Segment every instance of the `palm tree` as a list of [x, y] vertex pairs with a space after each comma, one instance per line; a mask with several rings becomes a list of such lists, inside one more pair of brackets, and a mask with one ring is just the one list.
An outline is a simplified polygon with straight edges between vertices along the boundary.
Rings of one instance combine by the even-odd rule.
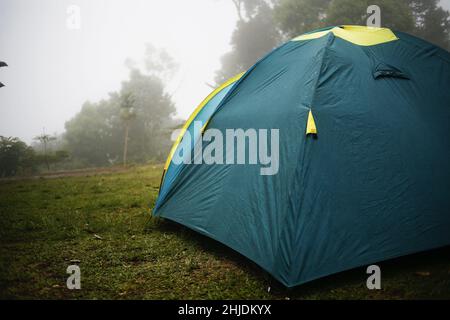
[[125, 167], [127, 163], [128, 141], [129, 129], [131, 120], [135, 118], [136, 114], [133, 106], [134, 104], [134, 99], [131, 93], [128, 93], [123, 96], [121, 104], [121, 117], [124, 122], [125, 126], [124, 142], [123, 159], [123, 164]]
[[45, 133], [45, 129], [44, 127], [43, 132], [41, 135], [35, 137], [34, 140], [36, 140], [40, 142], [42, 144], [43, 148], [44, 157], [45, 161], [48, 171], [50, 171], [49, 163], [48, 159], [47, 150], [47, 144], [51, 141], [53, 141], [57, 139], [55, 136], [52, 136]]

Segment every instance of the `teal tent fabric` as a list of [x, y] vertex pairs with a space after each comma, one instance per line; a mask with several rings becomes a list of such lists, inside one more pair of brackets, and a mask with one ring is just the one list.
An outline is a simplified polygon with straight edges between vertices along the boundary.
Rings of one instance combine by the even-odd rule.
[[[164, 198], [159, 198], [153, 214], [177, 222], [223, 243], [254, 261], [285, 285], [290, 287], [348, 269], [450, 244], [450, 53], [408, 34], [395, 32], [398, 40], [368, 46], [356, 45], [330, 33], [318, 38], [302, 41], [289, 41], [273, 51], [259, 61], [223, 96], [209, 119], [208, 126], [224, 133], [227, 128], [279, 129], [279, 172], [275, 175], [260, 175], [260, 165], [202, 165], [189, 164], [177, 166], [177, 172], [164, 186]], [[317, 135], [305, 134], [308, 116], [311, 109], [317, 128]]]
[[[195, 120], [200, 122], [203, 127], [214, 112], [224, 97], [234, 85], [231, 84], [226, 86], [223, 90], [213, 97], [201, 110], [197, 116]], [[172, 164], [164, 175], [165, 183], [161, 185], [161, 187], [156, 205], [156, 208], [162, 202], [164, 201], [166, 195], [169, 190], [171, 185], [174, 180], [178, 175], [183, 165], [184, 164]], [[188, 142], [187, 139], [182, 142], [191, 145], [189, 146], [194, 146], [196, 140], [200, 137], [196, 136], [200, 133], [194, 132], [194, 125], [192, 122], [187, 129], [190, 134], [191, 139]]]

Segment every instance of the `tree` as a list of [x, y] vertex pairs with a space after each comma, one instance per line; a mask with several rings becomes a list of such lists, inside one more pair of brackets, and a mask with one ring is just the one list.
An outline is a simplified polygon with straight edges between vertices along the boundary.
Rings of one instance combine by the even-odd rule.
[[[362, 25], [366, 25], [368, 16], [367, 11], [367, 7], [374, 3], [370, 0], [349, 1], [351, 0], [336, 0], [331, 2], [327, 10], [326, 17], [324, 20], [327, 25], [351, 24]], [[410, 9], [406, 1], [392, 0], [379, 0], [375, 3], [380, 7], [381, 15], [381, 26], [393, 29], [394, 30], [414, 33], [414, 18]]]
[[256, 13], [259, 7], [263, 1], [259, 0], [232, 0], [233, 3], [236, 9], [237, 14], [239, 19], [239, 21], [247, 21], [253, 17]]
[[131, 94], [133, 102], [133, 125], [129, 129], [128, 151], [134, 161], [142, 162], [152, 158], [159, 158], [163, 157], [170, 146], [170, 136], [166, 134], [165, 129], [173, 125], [173, 121], [172, 117], [175, 112], [175, 108], [170, 96], [164, 90], [164, 83], [160, 78], [154, 75], [147, 75], [135, 69], [130, 71], [130, 80], [123, 83], [119, 96], [124, 97]]
[[409, 0], [408, 2], [415, 20], [415, 30], [414, 34], [435, 44], [445, 49], [450, 50], [450, 17], [449, 12], [438, 6], [439, 0]]
[[175, 112], [175, 108], [170, 96], [165, 91], [165, 81], [177, 66], [168, 54], [163, 50], [148, 46], [143, 66], [131, 60], [126, 61], [130, 71], [128, 80], [122, 82], [120, 90], [110, 94], [108, 98], [96, 103], [86, 102], [79, 113], [66, 124], [65, 140], [67, 141], [67, 146], [73, 158], [81, 160], [85, 165], [99, 166], [113, 163], [118, 159], [122, 158], [125, 164], [130, 161], [143, 162], [152, 159], [162, 160], [170, 146], [170, 133], [165, 129], [174, 126], [172, 116]]
[[[350, 24], [357, 25], [365, 25], [368, 17], [367, 7], [374, 3], [369, 0], [333, 0], [282, 0], [275, 9], [275, 19], [283, 33], [287, 36], [291, 38], [309, 31], [329, 26]], [[380, 7], [382, 14], [382, 25], [397, 30], [411, 32], [414, 28], [413, 17], [406, 1], [390, 0], [378, 0], [376, 4]]]
[[[373, 1], [367, 0], [281, 0], [274, 8], [274, 18], [283, 35], [289, 38], [323, 27], [346, 24], [365, 25], [368, 17], [366, 10], [369, 5], [374, 4]], [[381, 25], [398, 31], [410, 33], [441, 46], [446, 49], [450, 49], [449, 40], [450, 28], [449, 13], [437, 5], [439, 0], [379, 0], [375, 3], [381, 8]]]
[[0, 177], [6, 177], [13, 176], [22, 171], [23, 172], [27, 170], [34, 170], [36, 165], [35, 160], [35, 155], [34, 150], [25, 143], [18, 138], [0, 136]]
[[280, 29], [283, 35], [287, 38], [292, 38], [298, 35], [320, 28], [327, 26], [325, 19], [327, 10], [332, 0], [280, 0], [274, 8], [274, 19], [278, 28]]
[[233, 0], [238, 16], [238, 20], [230, 42], [232, 49], [221, 58], [221, 69], [216, 72], [215, 81], [218, 85], [239, 73], [245, 71], [259, 59], [276, 46], [280, 40], [280, 35], [273, 23], [273, 11], [268, 1], [260, 0], [251, 0], [247, 1], [239, 0]]
[[124, 142], [123, 161], [123, 165], [126, 166], [127, 162], [128, 142], [130, 121], [136, 117], [136, 115], [133, 107], [134, 101], [133, 97], [131, 93], [127, 93], [122, 97], [121, 112], [121, 117], [124, 122], [125, 126]]
[[101, 166], [113, 162], [120, 157], [121, 151], [123, 133], [122, 124], [120, 116], [120, 98], [118, 93], [111, 93], [108, 99], [102, 100], [97, 103], [87, 102], [83, 104], [81, 111], [65, 124], [66, 131], [64, 135], [66, 142], [67, 148], [75, 160], [86, 166]]
[[179, 68], [178, 64], [168, 52], [163, 48], [158, 48], [150, 44], [146, 44], [146, 47], [144, 59], [144, 69], [147, 74], [152, 75], [159, 78], [165, 83], [172, 78]]
[[45, 133], [45, 129], [42, 134], [38, 136], [37, 136], [33, 139], [36, 140], [40, 142], [43, 147], [43, 153], [44, 161], [47, 167], [48, 171], [50, 171], [48, 156], [47, 151], [48, 153], [48, 143], [57, 139], [55, 136], [52, 136]]

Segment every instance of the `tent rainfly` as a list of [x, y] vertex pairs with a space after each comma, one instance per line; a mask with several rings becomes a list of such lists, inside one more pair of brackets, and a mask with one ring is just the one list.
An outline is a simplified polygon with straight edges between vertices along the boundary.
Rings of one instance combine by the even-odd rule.
[[[170, 153], [165, 166], [159, 194], [153, 214], [177, 222], [225, 244], [255, 262], [286, 286], [291, 287], [338, 272], [450, 244], [450, 53], [414, 36], [388, 29], [344, 25], [311, 32], [293, 39], [270, 52], [247, 71], [233, 78], [212, 92], [199, 106], [187, 121]], [[279, 138], [277, 148], [271, 142], [272, 154], [278, 152], [277, 170], [271, 174], [261, 174], [267, 164], [218, 161], [209, 163], [194, 161], [198, 155], [211, 150], [211, 144], [217, 143], [207, 131], [225, 134], [229, 128], [278, 132], [271, 139]], [[252, 135], [245, 135], [245, 146], [249, 147]], [[228, 144], [222, 157], [229, 156]], [[212, 156], [221, 158], [217, 150]], [[203, 145], [195, 147], [201, 139]], [[253, 155], [247, 150], [245, 156]]]

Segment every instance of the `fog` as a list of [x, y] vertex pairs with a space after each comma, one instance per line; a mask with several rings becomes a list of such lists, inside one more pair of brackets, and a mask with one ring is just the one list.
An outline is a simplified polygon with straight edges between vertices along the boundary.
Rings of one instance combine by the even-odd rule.
[[[19, 137], [28, 143], [45, 128], [48, 133], [63, 132], [65, 122], [77, 113], [86, 100], [97, 101], [108, 96], [108, 92], [118, 90], [122, 81], [128, 78], [128, 70], [124, 63], [128, 57], [136, 60], [143, 59], [146, 42], [165, 49], [170, 53], [180, 66], [177, 74], [166, 89], [173, 97], [179, 118], [187, 118], [194, 108], [212, 89], [205, 83], [213, 83], [214, 73], [220, 66], [220, 57], [230, 49], [229, 41], [237, 20], [237, 14], [232, 2], [228, 0], [197, 0], [193, 1], [177, 0], [61, 0], [0, 0], [0, 60], [6, 61], [10, 67], [0, 69], [0, 81], [7, 86], [0, 89], [0, 135]], [[68, 28], [67, 21], [69, 16], [67, 9], [71, 4], [80, 7], [80, 25], [78, 29]], [[450, 9], [450, 0], [441, 1], [443, 8]]]
[[[128, 77], [128, 70], [124, 63], [127, 58], [138, 60], [143, 58], [146, 43], [165, 48], [179, 64], [179, 72], [169, 84], [167, 90], [173, 97], [177, 110], [177, 117], [186, 118], [195, 107], [212, 89], [205, 83], [213, 83], [214, 72], [220, 67], [220, 56], [229, 50], [229, 41], [237, 19], [235, 10], [230, 0], [198, 0], [194, 1], [172, 0], [157, 1], [131, 0], [43, 0], [37, 1], [0, 0], [0, 60], [6, 61], [10, 67], [0, 69], [0, 81], [6, 85], [0, 92], [0, 135], [17, 136], [28, 143], [45, 128], [48, 133], [63, 132], [65, 122], [77, 113], [85, 100], [97, 101], [108, 96], [108, 92], [118, 90], [121, 82]], [[70, 5], [77, 5], [80, 9], [80, 29], [73, 29], [66, 25], [70, 15], [67, 10]]]

